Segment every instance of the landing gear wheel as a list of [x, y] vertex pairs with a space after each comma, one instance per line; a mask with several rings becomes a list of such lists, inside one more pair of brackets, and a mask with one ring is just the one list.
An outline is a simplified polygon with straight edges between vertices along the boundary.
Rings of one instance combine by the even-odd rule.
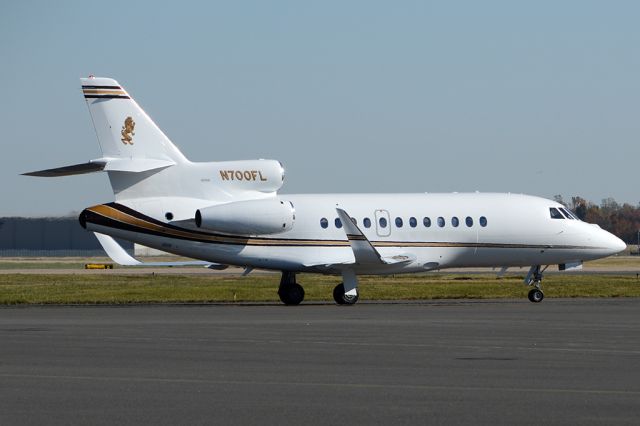
[[543, 291], [537, 288], [535, 288], [530, 290], [528, 294], [528, 298], [531, 302], [536, 303], [538, 303], [542, 301], [544, 297]]
[[343, 283], [340, 283], [334, 288], [333, 293], [333, 297], [336, 303], [340, 305], [353, 305], [358, 301], [359, 297], [358, 295], [345, 295], [345, 291]]
[[305, 293], [303, 287], [296, 283], [292, 284], [280, 287], [281, 288], [277, 291], [281, 301], [286, 305], [297, 305], [301, 303], [304, 299]]

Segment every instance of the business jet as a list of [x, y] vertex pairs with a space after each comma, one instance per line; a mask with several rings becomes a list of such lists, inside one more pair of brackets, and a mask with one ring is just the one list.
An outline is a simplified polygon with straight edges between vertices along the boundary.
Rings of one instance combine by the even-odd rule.
[[532, 287], [527, 296], [533, 302], [541, 302], [544, 296], [541, 286], [544, 271], [551, 265], [558, 265], [560, 270], [579, 269], [584, 261], [610, 256], [627, 248], [623, 241], [595, 225], [583, 222], [562, 204], [534, 196], [501, 193], [401, 194], [321, 194], [305, 195], [279, 194], [285, 175], [281, 162], [263, 159], [242, 161], [190, 162], [116, 80], [91, 76], [80, 80], [102, 153], [102, 157], [80, 164], [32, 172], [24, 175], [50, 177], [74, 175], [102, 171], [107, 172], [115, 197], [115, 201], [86, 208], [79, 216], [80, 226], [95, 234], [107, 253], [115, 262], [125, 265], [143, 264], [131, 256], [115, 241], [114, 237], [197, 260], [154, 264], [201, 264], [216, 269], [229, 265], [282, 271], [278, 294], [283, 304], [296, 305], [304, 300], [304, 290], [295, 277], [300, 273], [321, 273], [341, 276], [342, 280], [333, 290], [336, 304], [351, 305], [358, 301], [358, 276], [364, 273], [379, 275], [422, 272], [465, 267], [530, 267], [524, 282]]

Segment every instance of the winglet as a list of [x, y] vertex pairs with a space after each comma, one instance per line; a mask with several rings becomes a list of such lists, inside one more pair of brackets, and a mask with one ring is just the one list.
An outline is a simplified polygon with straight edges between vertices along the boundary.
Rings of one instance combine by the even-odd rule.
[[385, 263], [378, 252], [346, 212], [346, 211], [340, 208], [335, 208], [343, 225], [348, 240], [354, 253], [356, 264], [383, 264]]

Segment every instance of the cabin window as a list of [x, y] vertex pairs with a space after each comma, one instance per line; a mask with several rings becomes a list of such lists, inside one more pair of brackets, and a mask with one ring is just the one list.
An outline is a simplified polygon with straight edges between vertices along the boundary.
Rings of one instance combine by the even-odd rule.
[[328, 220], [325, 218], [321, 218], [320, 223], [321, 227], [324, 229], [326, 229], [328, 226]]
[[370, 228], [371, 226], [371, 221], [368, 217], [363, 219], [363, 223], [365, 228]]
[[351, 220], [353, 224], [357, 226], [357, 219], [353, 217], [351, 217]]
[[387, 226], [387, 219], [383, 217], [380, 217], [379, 220], [379, 224], [381, 228], [386, 228]]
[[439, 227], [444, 227], [445, 225], [445, 219], [442, 217], [438, 217], [437, 219], [437, 223]]
[[473, 225], [473, 219], [470, 217], [466, 217], [465, 222], [467, 226], [468, 227], [472, 227]]
[[483, 216], [481, 216], [479, 220], [479, 222], [482, 227], [486, 227], [487, 225], [487, 218]]
[[169, 221], [173, 220], [174, 216], [172, 212], [166, 212], [165, 217], [168, 221]]
[[560, 212], [559, 210], [553, 207], [551, 208], [550, 209], [550, 215], [552, 219], [564, 219], [564, 217]]
[[456, 217], [452, 217], [452, 223], [453, 227], [458, 227], [459, 225], [459, 219]]
[[417, 221], [415, 217], [410, 217], [409, 222], [410, 226], [413, 228], [415, 228], [417, 225]]
[[402, 218], [398, 217], [396, 217], [395, 220], [396, 227], [401, 228], [403, 227], [403, 222]]
[[336, 218], [334, 222], [337, 229], [338, 228], [342, 228], [342, 223], [340, 219], [338, 218]]
[[426, 227], [430, 227], [431, 225], [431, 221], [429, 217], [424, 217], [423, 220], [423, 225]]

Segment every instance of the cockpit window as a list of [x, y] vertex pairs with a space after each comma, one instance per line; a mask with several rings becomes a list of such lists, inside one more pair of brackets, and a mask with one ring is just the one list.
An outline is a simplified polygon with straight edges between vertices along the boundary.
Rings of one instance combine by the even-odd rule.
[[550, 215], [552, 219], [564, 219], [564, 217], [557, 208], [551, 207], [550, 210]]
[[567, 208], [560, 208], [560, 210], [564, 213], [566, 217], [570, 219], [581, 220], [576, 216], [577, 215]]

